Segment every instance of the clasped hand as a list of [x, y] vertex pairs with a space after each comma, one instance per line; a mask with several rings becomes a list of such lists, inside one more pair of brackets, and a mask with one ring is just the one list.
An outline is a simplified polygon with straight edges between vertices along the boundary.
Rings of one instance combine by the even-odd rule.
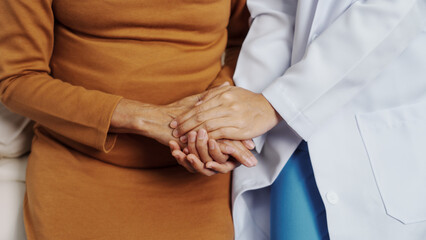
[[[268, 131], [280, 121], [280, 117], [275, 110], [263, 96], [241, 88], [230, 86], [223, 86], [210, 90], [201, 96], [195, 107], [177, 117], [170, 123], [170, 127], [174, 128], [173, 133], [174, 138], [180, 137], [180, 141], [188, 144], [184, 151], [180, 151], [177, 141], [171, 141], [170, 146], [173, 155], [181, 165], [192, 172], [200, 172], [206, 175], [211, 175], [215, 172], [209, 170], [213, 170], [217, 172], [226, 172], [226, 170], [233, 169], [240, 163], [248, 167], [256, 165], [257, 161], [251, 153], [247, 153], [249, 149], [253, 149], [255, 144], [250, 140], [246, 140], [260, 135]], [[225, 161], [229, 158], [227, 154], [234, 156], [235, 160]], [[206, 164], [207, 171], [203, 166], [202, 162]], [[237, 152], [237, 154], [231, 154]]]
[[237, 87], [222, 86], [210, 90], [204, 93], [188, 97], [171, 104], [162, 106], [147, 104], [132, 100], [124, 99], [117, 105], [112, 117], [110, 130], [111, 132], [139, 134], [154, 139], [163, 144], [170, 146], [172, 154], [181, 165], [191, 172], [197, 172], [209, 176], [219, 173], [227, 173], [241, 164], [251, 168], [258, 162], [249, 150], [254, 149], [254, 144], [251, 140], [247, 140], [262, 134], [270, 129], [278, 123], [279, 117], [263, 96]]

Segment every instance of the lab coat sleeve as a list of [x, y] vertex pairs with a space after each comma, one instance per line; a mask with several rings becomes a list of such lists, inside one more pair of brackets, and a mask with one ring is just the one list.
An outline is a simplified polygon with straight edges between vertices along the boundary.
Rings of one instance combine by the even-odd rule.
[[409, 42], [417, 36], [424, 24], [425, 0], [367, 0], [356, 2], [342, 14], [309, 45], [302, 60], [290, 67], [285, 73], [266, 88], [262, 93], [284, 119], [303, 139], [308, 140], [318, 127], [340, 109], [366, 85], [378, 75], [384, 67], [394, 59], [408, 46]]
[[[297, 0], [248, 0], [247, 5], [251, 15], [251, 22], [250, 29], [243, 44], [238, 60], [234, 76], [234, 81], [236, 85], [254, 92], [260, 93], [274, 80], [278, 77], [283, 75], [290, 65], [291, 53], [293, 42], [295, 15], [296, 14]], [[253, 139], [257, 152], [260, 152], [265, 141], [266, 133]]]

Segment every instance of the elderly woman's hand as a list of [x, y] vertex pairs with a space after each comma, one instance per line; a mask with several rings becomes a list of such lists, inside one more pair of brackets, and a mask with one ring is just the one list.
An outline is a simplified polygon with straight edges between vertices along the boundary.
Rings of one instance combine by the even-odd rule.
[[168, 105], [162, 106], [142, 103], [134, 100], [122, 99], [117, 106], [112, 116], [110, 128], [110, 132], [121, 133], [130, 133], [137, 134], [152, 138], [165, 145], [168, 145], [169, 140], [176, 140], [178, 139], [172, 136], [172, 130], [169, 126], [169, 123], [178, 115], [189, 110], [200, 100], [201, 94], [188, 97]]
[[[254, 148], [252, 141], [244, 141], [222, 140], [215, 141], [214, 139], [208, 139], [206, 131], [204, 129], [200, 129], [198, 133], [191, 131], [188, 135], [188, 145], [183, 152], [176, 141], [170, 141], [169, 145], [173, 156], [174, 156], [178, 163], [184, 167], [189, 171], [194, 173], [197, 172], [207, 176], [211, 176], [217, 173], [227, 173], [233, 170], [241, 164], [241, 163], [248, 167], [252, 167], [256, 165], [257, 161], [256, 159], [249, 150]], [[230, 158], [231, 155], [234, 158]]]
[[197, 131], [199, 132], [192, 131], [188, 133], [187, 142], [186, 140], [188, 153], [196, 156], [204, 163], [208, 162], [213, 161], [220, 163], [225, 163], [228, 159], [229, 155], [233, 156], [235, 160], [244, 165], [250, 167], [257, 165], [257, 160], [249, 150], [255, 149], [254, 143], [250, 140], [239, 141], [231, 140], [226, 140], [224, 139], [215, 141], [214, 139], [209, 139], [206, 130], [202, 129]]
[[250, 139], [266, 132], [272, 128], [280, 121], [280, 117], [275, 110], [264, 97], [263, 95], [259, 94], [237, 87], [229, 86], [210, 90], [196, 106], [187, 112], [178, 116], [175, 120], [171, 122], [170, 126], [176, 129], [172, 132], [174, 137], [179, 137], [194, 129], [196, 130], [202, 128], [206, 129], [209, 133], [209, 137], [215, 139], [228, 139], [239, 140]]

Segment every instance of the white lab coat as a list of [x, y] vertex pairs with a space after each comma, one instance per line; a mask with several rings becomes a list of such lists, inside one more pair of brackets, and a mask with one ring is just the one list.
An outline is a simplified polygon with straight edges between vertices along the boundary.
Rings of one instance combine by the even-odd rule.
[[240, 167], [234, 171], [233, 186], [233, 213], [236, 240], [258, 240], [269, 239], [269, 188], [301, 140], [307, 140], [317, 184], [326, 208], [330, 239], [397, 240], [426, 240], [426, 16], [426, 0], [248, 0], [248, 6], [252, 16], [252, 24], [239, 58], [234, 78], [237, 85], [256, 92], [261, 92], [285, 120], [267, 134], [256, 139], [259, 163], [255, 168]]

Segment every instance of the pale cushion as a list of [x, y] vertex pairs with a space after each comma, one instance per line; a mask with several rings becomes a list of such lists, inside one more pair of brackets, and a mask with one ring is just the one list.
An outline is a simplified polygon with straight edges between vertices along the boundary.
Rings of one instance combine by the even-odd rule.
[[16, 114], [9, 111], [5, 106], [0, 103], [0, 157], [18, 157], [24, 154], [29, 151], [32, 137], [32, 128], [29, 119]]
[[21, 182], [13, 181], [2, 181], [1, 179], [0, 184], [0, 236], [0, 240], [25, 240], [25, 230], [23, 220], [23, 204], [25, 192], [25, 183]]

